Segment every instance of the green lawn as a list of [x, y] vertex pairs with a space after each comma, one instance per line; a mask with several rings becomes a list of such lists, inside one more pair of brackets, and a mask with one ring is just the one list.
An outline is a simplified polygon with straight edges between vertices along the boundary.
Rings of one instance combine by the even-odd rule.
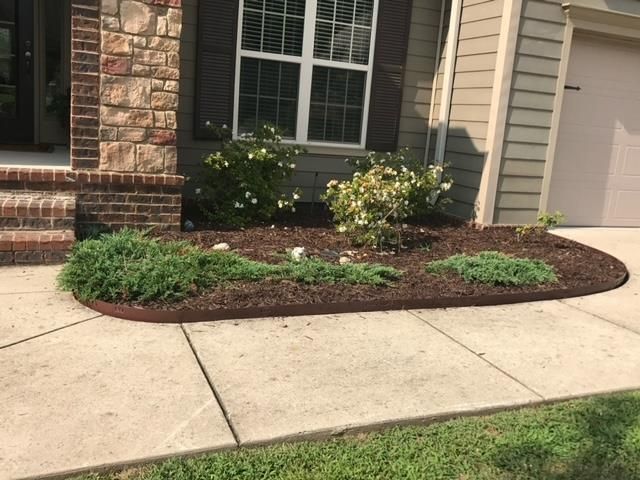
[[172, 460], [159, 465], [115, 475], [81, 477], [84, 480], [259, 480], [269, 479], [296, 480], [348, 480], [361, 479], [392, 480], [431, 479], [480, 480], [532, 479], [557, 480], [640, 480], [640, 392], [596, 398], [478, 418], [459, 419], [427, 427], [398, 428], [380, 433], [319, 443], [306, 443], [224, 453], [187, 460]]

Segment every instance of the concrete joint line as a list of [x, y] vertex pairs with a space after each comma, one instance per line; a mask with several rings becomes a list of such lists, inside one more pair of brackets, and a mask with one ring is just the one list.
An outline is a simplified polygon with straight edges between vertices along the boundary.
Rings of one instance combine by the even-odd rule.
[[407, 311], [413, 316], [451, 340], [469, 352], [501, 373], [517, 383], [529, 391], [536, 396], [542, 401], [546, 401], [545, 397], [532, 388], [527, 385], [517, 378], [499, 367], [458, 340], [444, 331], [440, 329], [428, 321], [411, 311]]
[[640, 332], [634, 330], [628, 327], [619, 324], [602, 316], [579, 307], [568, 303], [564, 300], [557, 300], [561, 303], [566, 306], [586, 314], [615, 326], [624, 330], [632, 333], [636, 335], [640, 335]]
[[0, 350], [1, 350], [21, 344], [44, 336], [66, 329], [94, 320], [104, 316], [101, 314], [87, 319], [82, 320], [66, 325], [44, 332], [40, 334], [29, 337], [6, 345], [0, 345]]
[[231, 420], [230, 415], [219, 393], [200, 358], [184, 325], [185, 324], [179, 324], [188, 344], [203, 375], [217, 403], [222, 411], [226, 422], [231, 432], [237, 447], [240, 447], [240, 440], [239, 435], [234, 426]]

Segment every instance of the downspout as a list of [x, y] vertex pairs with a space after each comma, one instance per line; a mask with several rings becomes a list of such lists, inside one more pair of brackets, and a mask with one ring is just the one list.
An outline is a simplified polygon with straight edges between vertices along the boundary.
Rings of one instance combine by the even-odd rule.
[[445, 62], [444, 76], [437, 137], [434, 162], [436, 166], [442, 166], [444, 161], [448, 132], [456, 62], [463, 0], [453, 0], [451, 10]]
[[437, 88], [437, 82], [439, 77], [440, 63], [441, 59], [442, 39], [444, 31], [444, 24], [446, 5], [447, 0], [442, 0], [441, 5], [441, 9], [439, 27], [437, 39], [436, 52], [434, 66], [434, 75], [432, 85], [432, 90], [428, 120], [429, 124], [428, 125], [426, 143], [423, 163], [425, 168], [427, 167], [429, 160], [429, 155], [433, 125], [433, 119], [435, 107], [435, 103]]

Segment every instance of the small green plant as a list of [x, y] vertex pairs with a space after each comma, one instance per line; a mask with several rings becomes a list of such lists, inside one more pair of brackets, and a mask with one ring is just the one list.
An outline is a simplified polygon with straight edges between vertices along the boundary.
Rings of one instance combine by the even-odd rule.
[[208, 155], [204, 160], [204, 171], [196, 192], [198, 203], [202, 211], [211, 221], [226, 225], [241, 226], [251, 222], [269, 220], [280, 210], [295, 211], [294, 202], [300, 198], [301, 193], [298, 189], [290, 196], [282, 195], [281, 190], [284, 183], [292, 177], [296, 164], [296, 158], [305, 151], [298, 146], [283, 146], [281, 133], [272, 125], [265, 125], [251, 135], [244, 135], [237, 139], [232, 139], [227, 128], [210, 127], [222, 141], [221, 151]]
[[456, 255], [444, 260], [440, 260], [429, 263], [426, 267], [426, 272], [434, 274], [441, 274], [447, 272], [454, 272], [460, 275], [466, 282], [487, 284], [497, 286], [515, 286], [536, 285], [553, 282], [557, 280], [554, 268], [539, 260], [513, 258], [498, 252], [482, 252], [474, 256]]
[[442, 168], [434, 166], [423, 167], [406, 148], [398, 152], [385, 154], [372, 152], [364, 159], [348, 160], [355, 170], [352, 180], [340, 182], [333, 180], [329, 183], [324, 198], [333, 214], [337, 230], [349, 236], [354, 243], [375, 246], [381, 249], [386, 245], [393, 245], [397, 250], [401, 247], [402, 225], [408, 217], [424, 214], [434, 209], [441, 192], [448, 190], [451, 186], [451, 182], [448, 178], [442, 179]]
[[59, 277], [59, 284], [62, 289], [74, 292], [79, 299], [85, 301], [101, 300], [112, 302], [147, 302], [157, 300], [170, 302], [178, 301], [209, 287], [236, 281], [259, 281], [264, 279], [287, 280], [310, 284], [363, 284], [379, 286], [387, 285], [401, 276], [400, 272], [390, 267], [372, 264], [355, 264], [337, 265], [311, 258], [298, 262], [289, 261], [279, 264], [270, 264], [253, 261], [230, 252], [205, 251], [186, 242], [170, 241], [166, 242], [149, 237], [143, 232], [126, 229], [116, 234], [103, 234], [98, 237], [80, 242], [75, 246], [68, 262], [64, 267]]
[[533, 235], [545, 232], [562, 224], [566, 221], [565, 216], [560, 212], [558, 211], [552, 214], [550, 213], [543, 213], [538, 216], [536, 224], [527, 224], [516, 228], [516, 232], [518, 241]]

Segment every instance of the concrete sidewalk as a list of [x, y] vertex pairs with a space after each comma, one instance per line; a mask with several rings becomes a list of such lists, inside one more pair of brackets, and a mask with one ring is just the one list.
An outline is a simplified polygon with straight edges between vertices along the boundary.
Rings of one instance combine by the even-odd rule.
[[599, 393], [640, 388], [640, 229], [563, 229], [560, 234], [606, 250], [624, 260], [633, 274], [631, 280], [619, 290], [585, 298], [501, 307], [338, 315], [195, 324], [182, 327], [139, 324], [105, 317], [76, 304], [69, 295], [54, 292], [56, 267], [0, 268], [0, 440], [0, 478], [18, 478], [65, 473], [114, 464], [127, 464], [170, 456], [305, 437], [313, 438], [382, 426], [423, 421]]

